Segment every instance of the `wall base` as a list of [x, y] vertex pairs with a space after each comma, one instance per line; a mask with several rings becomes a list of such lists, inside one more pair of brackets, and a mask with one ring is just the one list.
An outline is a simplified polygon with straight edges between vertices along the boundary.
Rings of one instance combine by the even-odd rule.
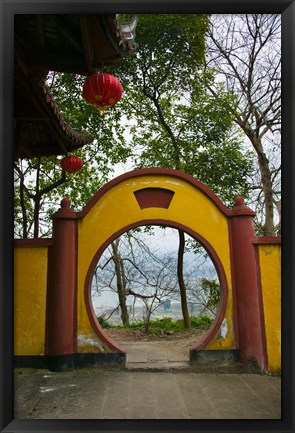
[[48, 361], [46, 356], [29, 355], [27, 356], [14, 356], [14, 368], [30, 368], [43, 369], [47, 369], [48, 367]]
[[199, 350], [191, 349], [190, 352], [190, 365], [195, 369], [200, 372], [232, 373], [237, 373], [260, 374], [264, 372], [255, 360], [248, 360], [244, 362], [240, 362], [240, 353], [238, 349], [230, 350]]
[[232, 362], [239, 362], [239, 350], [203, 350], [191, 349], [190, 352], [190, 365], [216, 364]]
[[90, 367], [98, 367], [124, 369], [126, 364], [126, 353], [78, 353], [74, 354], [57, 356], [14, 356], [14, 368], [27, 368], [46, 369], [57, 372], [70, 371], [77, 368]]

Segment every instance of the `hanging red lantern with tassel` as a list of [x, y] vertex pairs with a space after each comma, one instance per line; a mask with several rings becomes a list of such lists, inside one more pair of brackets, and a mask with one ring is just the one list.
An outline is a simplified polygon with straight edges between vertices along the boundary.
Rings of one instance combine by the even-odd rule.
[[122, 98], [123, 88], [119, 80], [114, 76], [107, 73], [100, 73], [98, 74], [94, 74], [88, 77], [84, 83], [82, 93], [84, 98], [87, 102], [96, 106], [102, 114], [108, 107], [113, 106]]
[[60, 164], [62, 169], [66, 172], [72, 175], [73, 175], [79, 171], [82, 167], [83, 166], [83, 162], [82, 159], [77, 156], [71, 155], [64, 158], [63, 158]]

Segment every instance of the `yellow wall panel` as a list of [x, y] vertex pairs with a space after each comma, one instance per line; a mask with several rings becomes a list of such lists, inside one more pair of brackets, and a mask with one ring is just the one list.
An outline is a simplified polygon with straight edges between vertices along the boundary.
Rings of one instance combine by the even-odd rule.
[[46, 305], [47, 265], [48, 258], [47, 247], [15, 247], [14, 268], [14, 335], [15, 355], [44, 355], [45, 335]]
[[268, 244], [258, 246], [259, 254], [261, 280], [263, 299], [266, 334], [268, 361], [268, 369], [273, 372], [280, 370], [281, 366], [281, 245], [277, 244], [272, 245]]

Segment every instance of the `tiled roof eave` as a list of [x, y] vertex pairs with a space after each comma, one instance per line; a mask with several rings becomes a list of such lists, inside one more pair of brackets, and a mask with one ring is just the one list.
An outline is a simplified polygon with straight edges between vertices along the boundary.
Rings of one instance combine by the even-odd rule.
[[71, 141], [78, 146], [82, 146], [86, 144], [90, 144], [95, 138], [89, 134], [83, 133], [77, 131], [68, 124], [67, 124], [62, 115], [54, 98], [45, 82], [40, 85], [44, 96], [44, 100], [47, 106], [47, 111], [52, 119], [53, 121], [57, 122], [59, 127], [62, 132], [67, 138], [67, 139]]

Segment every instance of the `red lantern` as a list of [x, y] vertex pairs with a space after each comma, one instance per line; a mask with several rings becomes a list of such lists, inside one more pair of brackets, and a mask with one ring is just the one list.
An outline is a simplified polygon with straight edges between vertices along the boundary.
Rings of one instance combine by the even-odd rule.
[[105, 112], [106, 108], [114, 105], [122, 98], [123, 88], [119, 80], [114, 76], [107, 73], [101, 73], [99, 74], [94, 74], [88, 77], [85, 82], [83, 86], [83, 91], [82, 93], [87, 102], [96, 106], [101, 112]]
[[79, 157], [71, 155], [72, 156], [67, 156], [64, 158], [62, 160], [60, 164], [62, 169], [68, 173], [70, 174], [74, 174], [79, 171], [82, 167], [83, 166], [83, 162]]

